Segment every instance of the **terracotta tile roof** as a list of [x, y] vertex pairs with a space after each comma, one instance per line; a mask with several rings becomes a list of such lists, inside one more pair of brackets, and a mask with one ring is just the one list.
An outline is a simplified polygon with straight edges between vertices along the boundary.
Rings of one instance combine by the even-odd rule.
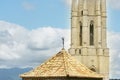
[[20, 77], [64, 77], [68, 76], [73, 77], [85, 77], [98, 78], [102, 78], [103, 76], [92, 71], [82, 64], [80, 63], [73, 57], [63, 49], [53, 57], [44, 63], [32, 70], [31, 71], [20, 75]]

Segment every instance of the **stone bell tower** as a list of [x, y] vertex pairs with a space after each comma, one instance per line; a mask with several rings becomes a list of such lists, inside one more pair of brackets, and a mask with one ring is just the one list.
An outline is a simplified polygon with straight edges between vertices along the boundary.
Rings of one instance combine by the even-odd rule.
[[85, 65], [90, 69], [98, 73], [103, 74], [107, 77], [105, 78], [108, 79], [109, 75], [109, 49], [107, 48], [106, 31], [106, 17], [107, 19], [106, 12], [106, 0], [72, 0], [71, 17], [71, 48], [69, 50], [70, 54], [77, 58], [79, 61]]

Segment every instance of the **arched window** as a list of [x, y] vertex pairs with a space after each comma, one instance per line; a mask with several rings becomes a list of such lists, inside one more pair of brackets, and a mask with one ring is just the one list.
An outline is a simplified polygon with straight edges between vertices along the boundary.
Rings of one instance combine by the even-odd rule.
[[82, 46], [82, 22], [80, 22], [80, 46]]
[[90, 45], [94, 45], [94, 24], [93, 19], [90, 23]]

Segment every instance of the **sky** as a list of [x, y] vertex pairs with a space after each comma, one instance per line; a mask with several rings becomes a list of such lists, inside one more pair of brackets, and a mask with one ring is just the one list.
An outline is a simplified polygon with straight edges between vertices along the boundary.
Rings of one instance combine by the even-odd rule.
[[[61, 43], [61, 37], [65, 37], [65, 46], [67, 50], [69, 48], [70, 40], [70, 14], [71, 16], [70, 7], [70, 0], [1, 0], [0, 5], [0, 68], [12, 68], [17, 67], [21, 68], [30, 67], [35, 67], [35, 66], [40, 64], [50, 57], [57, 53], [62, 47]], [[119, 69], [120, 63], [120, 22], [119, 24], [120, 18], [120, 4], [119, 6], [120, 0], [107, 0], [107, 26], [108, 34], [107, 32], [108, 39], [107, 37], [108, 42], [108, 46], [110, 49], [110, 77], [113, 78], [120, 78], [120, 67]]]
[[[0, 4], [0, 8], [1, 12], [0, 15], [0, 19], [3, 20], [13, 23], [15, 23], [21, 25], [30, 30], [33, 29], [35, 29], [39, 27], [50, 26], [57, 27], [55, 26], [62, 28], [67, 28], [64, 26], [68, 26], [68, 19], [70, 19], [69, 14], [68, 15], [69, 10], [66, 6], [64, 2], [64, 0], [9, 0], [5, 1], [7, 0], [2, 0]], [[65, 14], [66, 13], [68, 14]]]

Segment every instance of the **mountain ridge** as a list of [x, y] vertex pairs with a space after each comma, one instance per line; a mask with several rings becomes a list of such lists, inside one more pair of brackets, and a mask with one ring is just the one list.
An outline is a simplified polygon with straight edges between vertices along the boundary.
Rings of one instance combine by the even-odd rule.
[[33, 68], [12, 68], [10, 69], [0, 69], [0, 80], [23, 80], [18, 76], [21, 74], [27, 72]]

